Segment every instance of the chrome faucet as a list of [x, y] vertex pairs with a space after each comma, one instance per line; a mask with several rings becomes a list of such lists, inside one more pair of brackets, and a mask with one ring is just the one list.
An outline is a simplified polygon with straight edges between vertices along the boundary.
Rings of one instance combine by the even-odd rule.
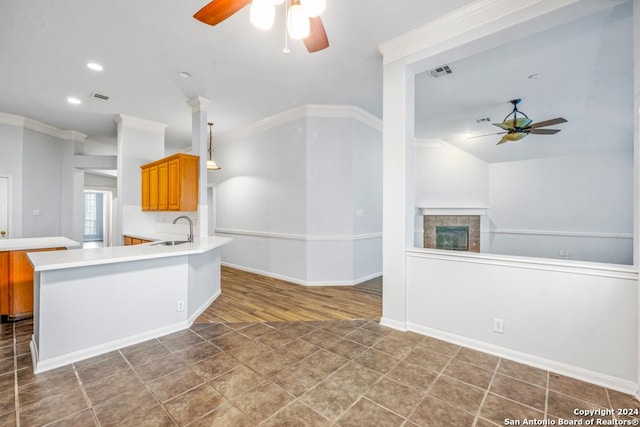
[[190, 229], [189, 234], [187, 238], [190, 243], [192, 243], [194, 238], [193, 233], [193, 222], [191, 218], [183, 215], [178, 217], [173, 220], [173, 224], [177, 224], [175, 223], [180, 219], [186, 219], [189, 223]]

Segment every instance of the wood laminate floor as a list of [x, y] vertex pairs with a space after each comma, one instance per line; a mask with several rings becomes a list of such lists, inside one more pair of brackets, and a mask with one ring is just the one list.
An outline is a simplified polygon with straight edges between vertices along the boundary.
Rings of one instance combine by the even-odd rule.
[[373, 279], [358, 286], [304, 286], [223, 266], [221, 280], [222, 294], [196, 321], [202, 323], [231, 322], [269, 322], [366, 319], [379, 321], [381, 314], [382, 293], [381, 288], [382, 278]]

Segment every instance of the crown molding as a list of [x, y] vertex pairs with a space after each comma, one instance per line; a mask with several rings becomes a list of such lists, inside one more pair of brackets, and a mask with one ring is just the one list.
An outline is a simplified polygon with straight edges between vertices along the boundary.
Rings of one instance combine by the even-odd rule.
[[122, 126], [164, 135], [167, 125], [162, 123], [139, 118], [120, 114], [119, 114], [113, 119], [117, 124], [119, 129]]
[[204, 97], [198, 96], [196, 96], [192, 98], [186, 103], [192, 108], [192, 113], [196, 113], [200, 111], [205, 109], [207, 105], [212, 101]]
[[58, 139], [79, 142], [84, 142], [88, 135], [72, 130], [62, 130], [47, 124], [22, 116], [5, 113], [0, 113], [0, 124], [28, 129], [36, 132], [54, 137]]
[[227, 133], [217, 138], [215, 143], [220, 144], [229, 143], [246, 138], [253, 135], [264, 132], [270, 129], [296, 121], [308, 118], [350, 118], [358, 121], [377, 130], [382, 130], [382, 120], [374, 115], [358, 107], [350, 105], [318, 105], [312, 104], [299, 106], [262, 119], [242, 128]]
[[462, 34], [475, 31], [475, 38], [477, 39], [535, 18], [576, 3], [583, 0], [479, 0], [472, 3], [414, 29], [379, 45], [378, 50], [383, 57], [383, 65], [409, 56], [423, 50], [430, 50], [432, 55], [441, 51], [450, 49], [451, 46], [442, 47], [445, 41], [453, 41]]

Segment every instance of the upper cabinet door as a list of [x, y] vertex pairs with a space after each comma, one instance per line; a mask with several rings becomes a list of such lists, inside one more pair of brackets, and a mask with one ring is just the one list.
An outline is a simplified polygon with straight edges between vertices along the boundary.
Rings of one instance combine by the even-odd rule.
[[149, 167], [149, 179], [150, 183], [149, 196], [149, 210], [158, 210], [159, 195], [159, 191], [158, 184], [159, 186], [158, 175], [158, 166], [157, 165]]
[[168, 162], [158, 164], [158, 210], [166, 210], [170, 209], [169, 204], [169, 190], [170, 186], [169, 183]]
[[143, 211], [149, 210], [150, 206], [150, 193], [149, 195], [150, 187], [150, 168], [146, 167], [143, 167], [141, 173], [141, 195], [142, 193], [141, 206]]
[[180, 163], [179, 159], [175, 159], [168, 162], [168, 166], [169, 200], [169, 206], [168, 206], [170, 210], [180, 210], [180, 182], [181, 178], [180, 173]]

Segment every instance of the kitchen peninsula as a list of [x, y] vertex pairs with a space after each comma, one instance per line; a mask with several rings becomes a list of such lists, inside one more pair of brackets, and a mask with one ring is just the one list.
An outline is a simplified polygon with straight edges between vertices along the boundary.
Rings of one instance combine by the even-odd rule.
[[30, 344], [35, 374], [41, 372], [143, 341], [187, 328], [220, 294], [220, 248], [232, 240], [228, 238], [209, 236], [178, 245], [164, 245], [160, 242], [131, 246], [123, 246], [69, 251], [33, 253], [28, 255], [34, 268], [34, 333]]

